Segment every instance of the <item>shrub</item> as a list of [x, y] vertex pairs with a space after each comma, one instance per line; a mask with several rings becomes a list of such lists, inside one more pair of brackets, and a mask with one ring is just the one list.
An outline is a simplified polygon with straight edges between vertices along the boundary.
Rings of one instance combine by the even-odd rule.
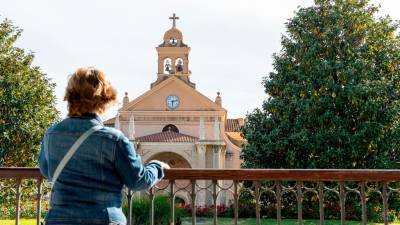
[[[213, 205], [205, 205], [201, 206], [196, 206], [196, 216], [201, 217], [209, 217], [209, 218], [214, 216], [214, 212], [215, 206]], [[233, 217], [234, 215], [234, 206], [232, 205], [228, 206], [224, 205], [217, 205], [217, 213], [218, 217]], [[191, 216], [192, 214], [192, 206], [190, 205], [185, 205], [183, 209], [184, 209], [185, 213], [187, 216]], [[239, 209], [240, 211], [240, 206]]]
[[[150, 216], [150, 199], [147, 197], [134, 197], [132, 200], [132, 218], [133, 224], [138, 225], [148, 225]], [[165, 195], [157, 195], [154, 200], [154, 217], [155, 221], [154, 221], [156, 225], [165, 225], [169, 224], [170, 216], [170, 198]], [[175, 207], [175, 219], [181, 218], [187, 216], [184, 209], [180, 207]], [[127, 216], [128, 208], [127, 204], [124, 204], [123, 211]]]
[[[35, 218], [37, 214], [37, 181], [33, 180], [23, 180], [21, 186], [24, 188], [21, 188], [20, 211], [20, 218]], [[16, 214], [16, 202], [15, 185], [15, 181], [6, 179], [0, 179], [0, 187], [5, 187], [0, 190], [0, 219], [14, 219]], [[48, 209], [48, 189], [44, 182], [43, 186], [41, 204], [41, 215], [43, 219]]]

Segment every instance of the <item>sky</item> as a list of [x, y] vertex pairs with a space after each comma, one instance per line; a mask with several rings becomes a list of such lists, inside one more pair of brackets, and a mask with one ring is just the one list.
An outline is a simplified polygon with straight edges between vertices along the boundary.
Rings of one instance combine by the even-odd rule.
[[[35, 53], [34, 64], [41, 67], [42, 71], [56, 84], [55, 93], [57, 100], [56, 106], [63, 118], [67, 112], [67, 106], [63, 99], [68, 76], [80, 67], [92, 66], [104, 71], [112, 84], [118, 91], [118, 98], [121, 103], [125, 91], [129, 93], [130, 101], [151, 89], [149, 85], [157, 79], [157, 53], [155, 47], [162, 43], [164, 32], [173, 26], [169, 18], [174, 12], [180, 18], [177, 22], [177, 28], [183, 32], [183, 41], [191, 47], [189, 58], [189, 68], [192, 72], [191, 81], [196, 83], [196, 89], [213, 101], [217, 92], [221, 92], [223, 107], [228, 110], [228, 118], [244, 117], [248, 113], [261, 106], [267, 96], [261, 83], [263, 78], [273, 71], [272, 62], [272, 54], [281, 51], [280, 39], [285, 32], [285, 24], [298, 8], [312, 5], [312, 0], [276, 0], [272, 1], [262, 0], [204, 0], [200, 1], [174, 0], [163, 1], [149, 0], [144, 1], [122, 0], [109, 1], [101, 0], [34, 0], [2, 0], [0, 4], [0, 20], [7, 18], [24, 30], [16, 45]], [[400, 20], [400, 0], [372, 0], [372, 4], [381, 4], [380, 15], [389, 15], [396, 20]], [[121, 104], [111, 107], [105, 115], [105, 119], [115, 116]]]

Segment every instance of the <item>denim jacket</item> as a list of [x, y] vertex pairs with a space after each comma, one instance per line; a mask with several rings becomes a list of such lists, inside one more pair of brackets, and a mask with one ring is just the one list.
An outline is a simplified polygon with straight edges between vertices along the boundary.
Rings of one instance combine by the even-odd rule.
[[50, 180], [56, 168], [63, 157], [77, 139], [86, 131], [95, 125], [101, 125], [103, 128], [90, 135], [82, 144], [66, 165], [54, 185], [51, 198], [50, 209], [46, 216], [46, 224], [107, 224], [111, 223], [126, 224], [126, 219], [121, 209], [122, 203], [122, 196], [121, 192], [124, 185], [134, 190], [141, 190], [150, 188], [163, 177], [163, 168], [157, 161], [152, 161], [146, 165], [142, 164], [141, 157], [136, 154], [134, 147], [124, 135], [116, 129], [105, 127], [99, 117], [94, 114], [85, 114], [85, 116], [67, 118], [49, 128], [44, 136], [39, 157], [40, 170], [43, 176]]

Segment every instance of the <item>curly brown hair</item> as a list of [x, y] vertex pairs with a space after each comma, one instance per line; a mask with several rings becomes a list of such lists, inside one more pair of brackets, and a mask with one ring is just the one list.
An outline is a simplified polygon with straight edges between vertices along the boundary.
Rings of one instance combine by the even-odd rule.
[[66, 90], [64, 100], [68, 102], [68, 116], [81, 116], [85, 113], [92, 113], [96, 112], [102, 114], [105, 110], [108, 105], [116, 102], [117, 92], [106, 79], [104, 73], [99, 70], [92, 68], [79, 68], [75, 73], [70, 76]]

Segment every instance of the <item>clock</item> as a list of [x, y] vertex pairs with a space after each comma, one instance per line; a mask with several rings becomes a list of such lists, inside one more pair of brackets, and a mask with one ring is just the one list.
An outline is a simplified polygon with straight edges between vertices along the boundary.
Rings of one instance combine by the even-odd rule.
[[180, 102], [180, 100], [178, 96], [174, 95], [170, 95], [168, 96], [167, 96], [166, 100], [166, 104], [168, 108], [172, 110], [177, 108]]
[[177, 43], [177, 39], [175, 38], [171, 38], [169, 41], [171, 45], [175, 46]]

